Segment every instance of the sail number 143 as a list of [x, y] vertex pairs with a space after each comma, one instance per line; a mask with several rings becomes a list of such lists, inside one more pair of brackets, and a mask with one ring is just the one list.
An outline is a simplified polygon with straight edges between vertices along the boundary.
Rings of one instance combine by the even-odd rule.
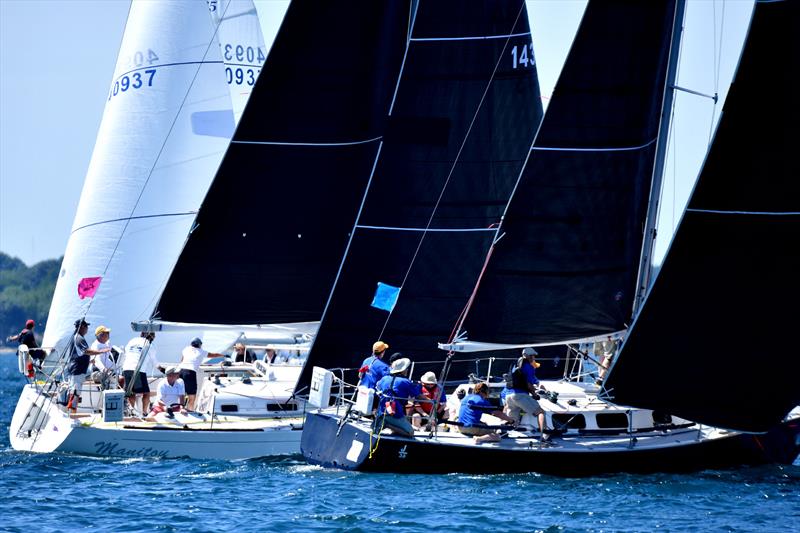
[[535, 61], [532, 42], [529, 45], [515, 46], [511, 49], [512, 63], [512, 69], [521, 68], [532, 67], [535, 65]]

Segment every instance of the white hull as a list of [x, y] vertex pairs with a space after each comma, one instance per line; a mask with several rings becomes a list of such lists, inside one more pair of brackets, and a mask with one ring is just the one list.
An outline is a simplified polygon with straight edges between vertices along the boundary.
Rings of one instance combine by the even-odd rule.
[[174, 420], [162, 418], [155, 423], [132, 419], [117, 423], [104, 423], [100, 414], [93, 414], [71, 417], [47, 396], [39, 394], [34, 385], [27, 385], [22, 392], [9, 428], [12, 447], [17, 450], [41, 453], [59, 452], [101, 456], [174, 458], [181, 457], [200, 459], [238, 460], [270, 456], [299, 454], [303, 417], [282, 417], [251, 419], [236, 417], [216, 417], [211, 421], [200, 415], [176, 415]]

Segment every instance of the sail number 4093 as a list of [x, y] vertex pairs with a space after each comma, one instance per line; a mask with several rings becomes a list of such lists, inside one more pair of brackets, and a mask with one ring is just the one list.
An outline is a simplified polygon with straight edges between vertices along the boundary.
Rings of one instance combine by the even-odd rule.
[[515, 46], [511, 49], [512, 63], [512, 69], [521, 68], [532, 67], [535, 65], [535, 61], [532, 42], [529, 45]]

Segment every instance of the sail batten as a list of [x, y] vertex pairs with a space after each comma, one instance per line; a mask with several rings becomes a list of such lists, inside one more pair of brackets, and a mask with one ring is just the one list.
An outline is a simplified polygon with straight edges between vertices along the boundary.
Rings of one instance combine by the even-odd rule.
[[798, 109], [777, 98], [764, 98], [764, 88], [797, 86], [794, 77], [800, 65], [800, 42], [796, 30], [800, 15], [800, 2], [756, 2], [747, 40], [708, 155], [662, 266], [607, 378], [607, 386], [615, 402], [659, 410], [709, 425], [749, 432], [767, 431], [800, 402], [800, 388], [797, 384], [798, 351], [784, 334], [797, 328], [796, 302], [800, 300], [800, 254], [796, 251], [800, 238], [800, 185], [795, 158]]

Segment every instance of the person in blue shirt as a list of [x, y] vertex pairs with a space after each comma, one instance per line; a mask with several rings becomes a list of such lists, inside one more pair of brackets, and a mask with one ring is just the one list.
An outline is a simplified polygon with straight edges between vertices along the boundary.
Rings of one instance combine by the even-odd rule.
[[505, 399], [505, 404], [508, 415], [519, 425], [521, 417], [521, 410], [537, 417], [540, 431], [544, 436], [545, 428], [545, 419], [544, 412], [538, 401], [537, 386], [544, 390], [535, 374], [535, 366], [539, 365], [534, 361], [537, 353], [533, 348], [528, 347], [523, 350], [522, 355], [515, 368], [511, 373], [511, 383], [505, 386], [509, 389]]
[[379, 427], [385, 427], [391, 429], [393, 433], [409, 437], [414, 437], [414, 430], [406, 416], [406, 405], [408, 401], [421, 397], [421, 385], [414, 383], [406, 377], [412, 362], [407, 358], [402, 358], [395, 361], [390, 368], [390, 374], [385, 376], [378, 381], [376, 388], [379, 394], [378, 416], [376, 418], [376, 423]]
[[374, 388], [380, 379], [389, 374], [390, 367], [387, 363], [383, 361], [384, 354], [389, 347], [389, 345], [382, 341], [378, 341], [373, 344], [372, 355], [364, 360], [359, 370], [360, 384], [369, 388]]
[[457, 427], [462, 434], [473, 436], [476, 443], [489, 442], [496, 442], [500, 440], [500, 436], [496, 434], [494, 429], [488, 427], [481, 422], [481, 418], [484, 413], [490, 414], [501, 419], [510, 422], [514, 421], [511, 417], [507, 416], [488, 401], [489, 389], [486, 383], [482, 382], [475, 385], [472, 394], [466, 396], [461, 402], [458, 421], [461, 425]]

